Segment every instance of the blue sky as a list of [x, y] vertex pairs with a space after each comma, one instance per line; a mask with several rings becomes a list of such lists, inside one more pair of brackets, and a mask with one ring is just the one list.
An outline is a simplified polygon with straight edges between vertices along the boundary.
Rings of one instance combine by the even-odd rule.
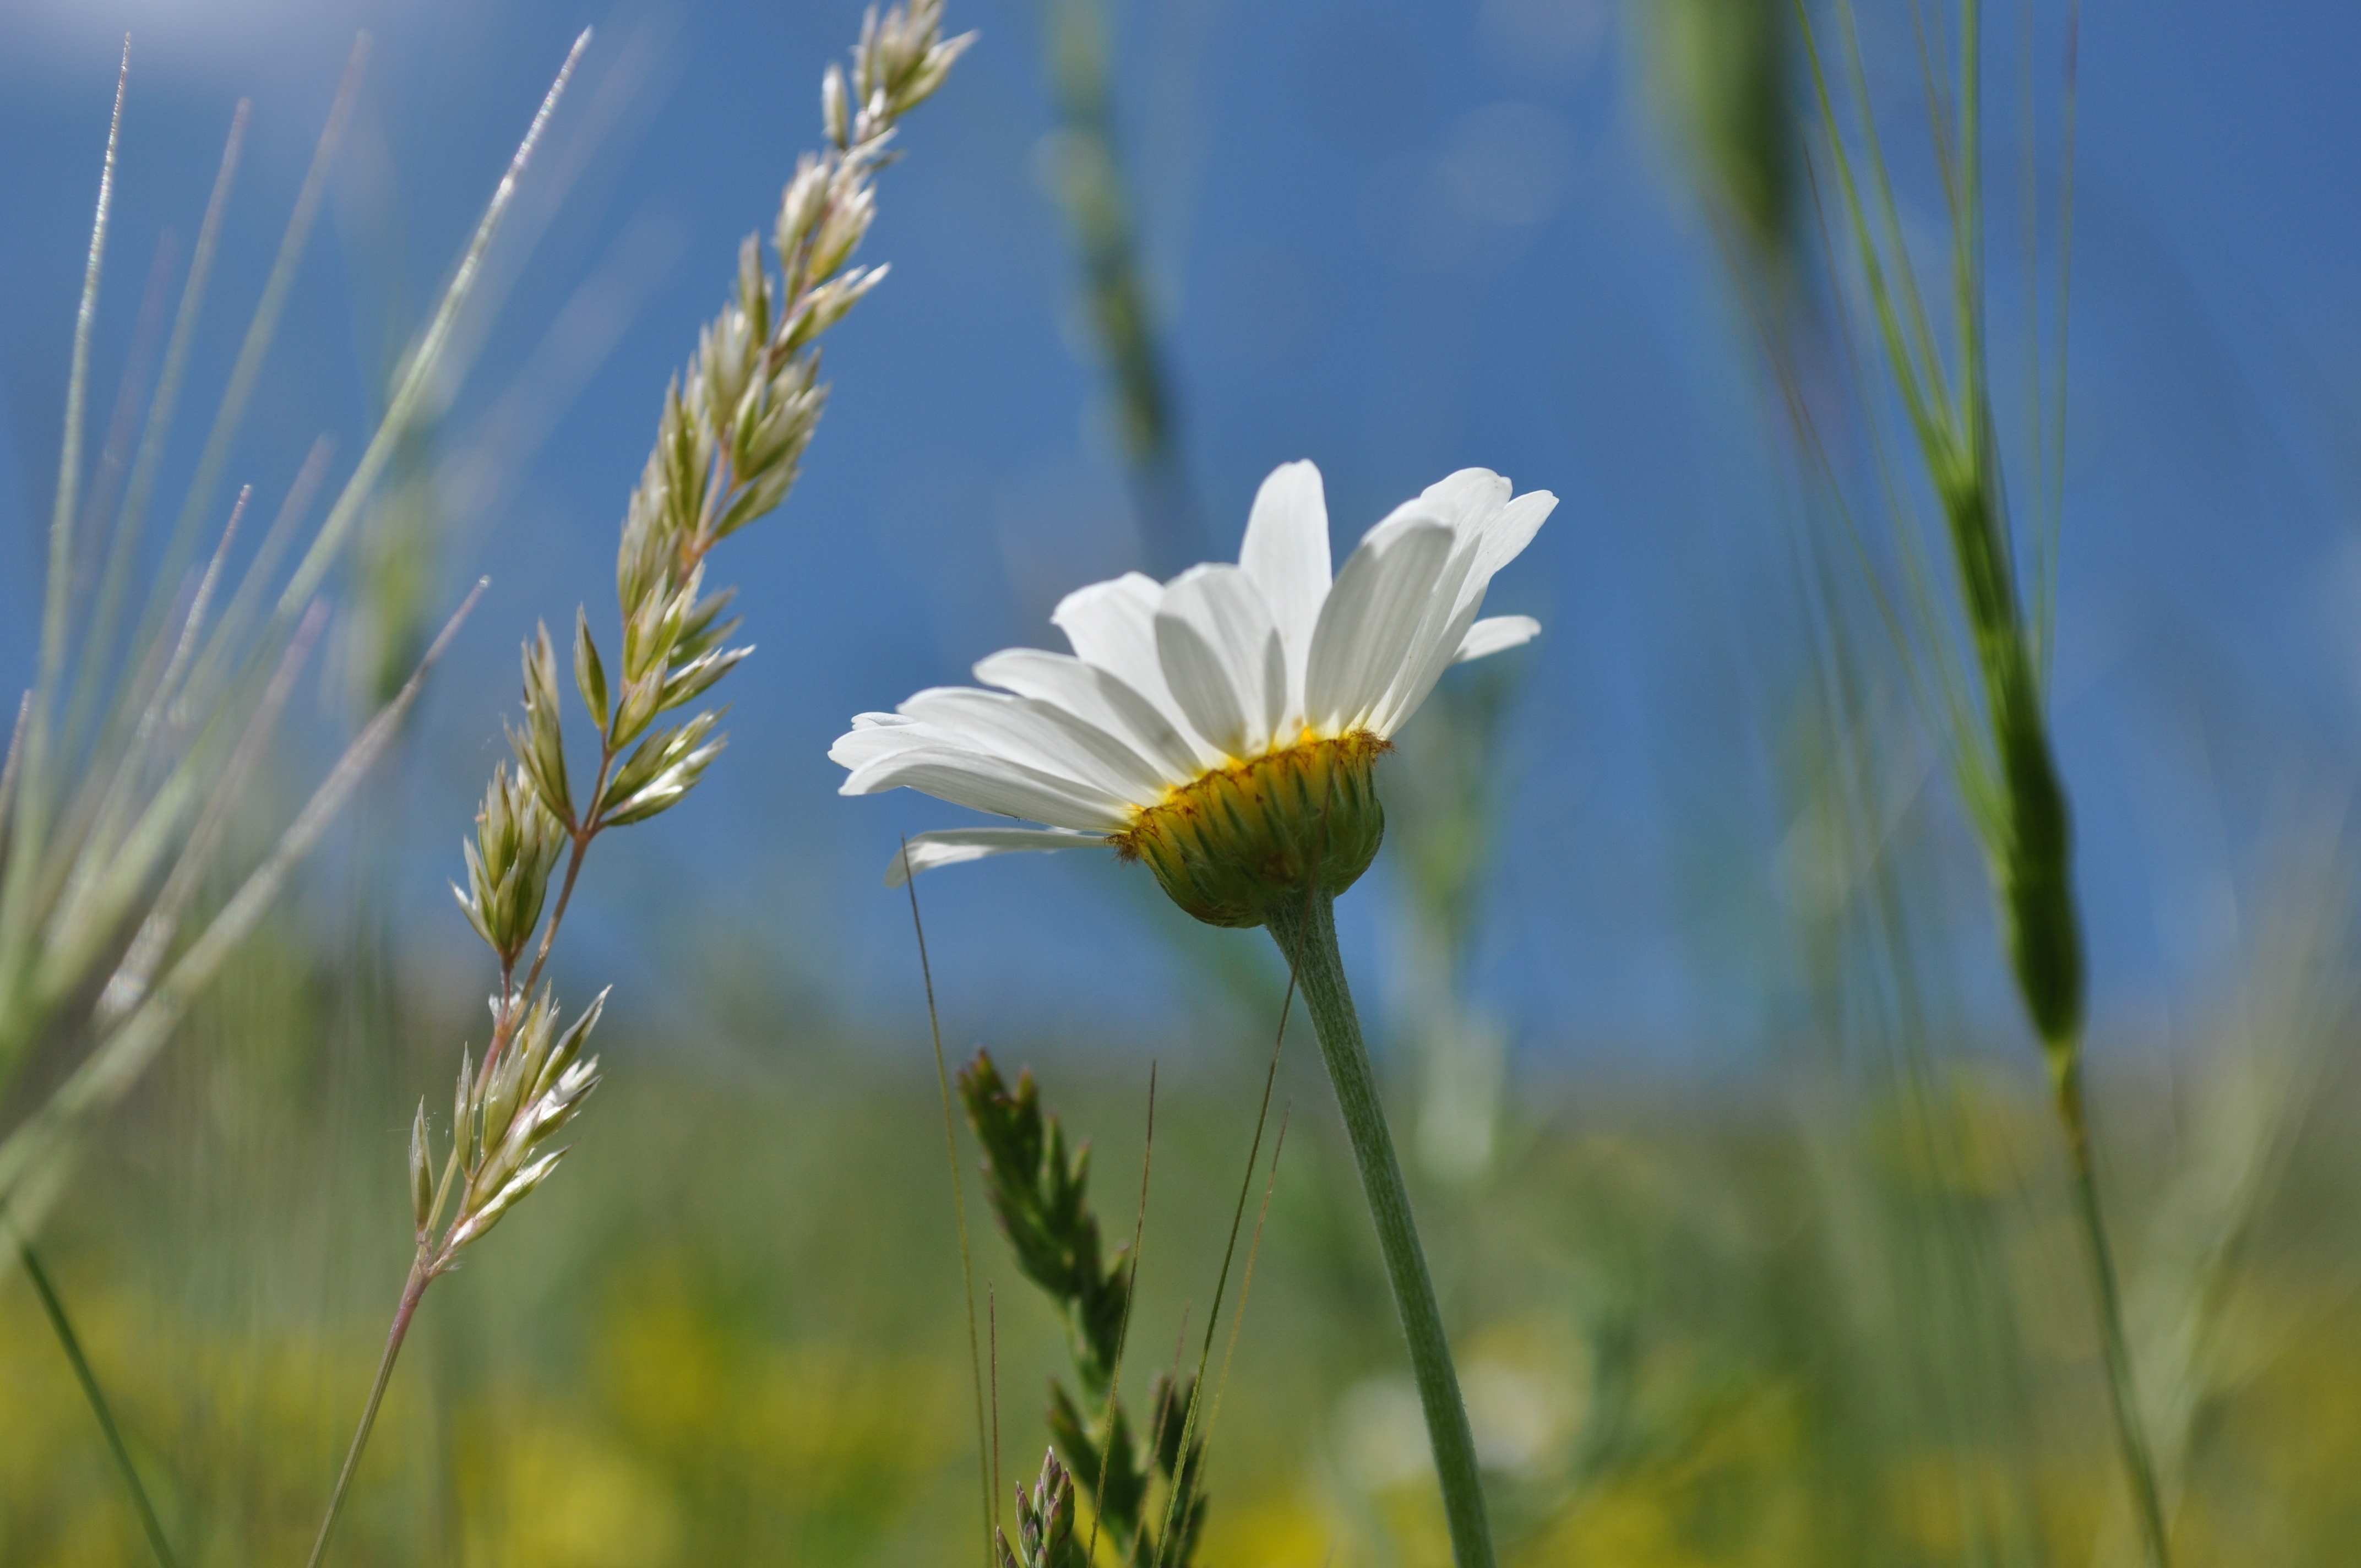
[[[1625, 16], [1587, 0], [1286, 5], [1175, 0], [1117, 8], [1125, 134], [1175, 369], [1191, 479], [1215, 550], [1233, 547], [1256, 482], [1279, 460], [1320, 462], [1341, 549], [1393, 503], [1457, 466], [1487, 465], [1564, 503], [1491, 604], [1541, 617], [1503, 758], [1511, 811], [1477, 962], [1477, 988], [1536, 1055], [1718, 1064], [1761, 1045], [1779, 955], [1755, 939], [1785, 826], [1772, 781], [1798, 647], [1767, 424], [1741, 320], [1632, 72]], [[459, 949], [456, 916], [433, 905], [512, 697], [509, 648], [537, 617], [611, 616], [611, 545], [664, 382], [720, 298], [738, 236], [766, 225], [794, 154], [814, 138], [817, 76], [857, 25], [852, 6], [26, 0], [0, 16], [0, 672], [27, 668], [74, 291], [122, 32], [135, 35], [116, 234], [99, 338], [103, 410], [160, 230], [192, 232], [236, 99], [255, 101], [247, 161], [194, 375], [200, 400], [219, 387], [357, 29], [374, 35], [361, 115], [234, 474], [274, 501], [321, 431], [357, 453], [389, 322], [410, 323], [443, 274], [574, 32], [599, 30], [496, 276], [501, 302], [437, 443], [456, 508], [441, 601], [486, 571], [494, 584], [443, 681], [397, 792], [420, 942]], [[2121, 1050], [2193, 1036], [2247, 962], [2295, 821], [2338, 820], [2361, 760], [2361, 552], [2356, 552], [2356, 210], [2343, 193], [2361, 121], [2348, 82], [2361, 16], [2325, 4], [2247, 13], [2096, 0], [2082, 11], [2071, 422], [2057, 680], [2059, 745], [2077, 799], [2099, 1032]], [[999, 646], [1055, 642], [1044, 617], [1060, 593], [1140, 558], [1092, 357], [1074, 323], [1071, 255], [1038, 175], [1052, 119], [1031, 5], [953, 4], [983, 41], [910, 128], [865, 254], [895, 271], [829, 346], [835, 396], [795, 498], [718, 562], [743, 593], [757, 658], [734, 680], [733, 750], [693, 803], [593, 867], [584, 957], [653, 982], [682, 944], [712, 943], [850, 1014], [904, 1020], [915, 1006], [906, 909], [877, 884], [896, 834], [964, 817], [911, 795], [843, 802], [824, 750], [848, 714], [950, 679]], [[940, 978], [972, 1030], [1164, 1035], [1189, 1015], [1162, 909], [1073, 856], [950, 870], [925, 884]], [[1957, 969], [1991, 1014], [1999, 963], [1970, 876]], [[1382, 882], [1348, 899], [1346, 921], [1367, 970], [1386, 963]], [[2046, 13], [2036, 71], [2059, 71]]]

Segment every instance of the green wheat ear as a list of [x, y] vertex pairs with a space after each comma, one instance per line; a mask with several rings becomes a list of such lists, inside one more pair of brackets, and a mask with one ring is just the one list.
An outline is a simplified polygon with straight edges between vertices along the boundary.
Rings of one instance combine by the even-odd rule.
[[[1100, 1224], [1088, 1199], [1089, 1148], [1069, 1149], [1059, 1119], [1045, 1113], [1029, 1069], [1009, 1086], [987, 1051], [981, 1050], [957, 1076], [959, 1097], [984, 1155], [983, 1173], [988, 1200], [1022, 1271], [1050, 1298], [1064, 1321], [1081, 1399], [1053, 1378], [1047, 1418], [1056, 1454], [1077, 1477], [1121, 1560], [1180, 1567], [1189, 1563], [1203, 1522], [1202, 1444], [1191, 1432], [1196, 1379], [1159, 1376], [1150, 1388], [1146, 1432], [1135, 1428], [1120, 1399], [1120, 1371], [1135, 1280], [1136, 1244], [1103, 1255]], [[1161, 1491], [1162, 1530], [1152, 1524], [1151, 1493]]]
[[[1928, 60], [1929, 115], [1949, 238], [1948, 290], [1924, 288], [1908, 246], [1850, 5], [1837, 5], [1834, 60], [1800, 0], [1795, 9], [1817, 108], [1838, 226], [1830, 275], [1858, 278], [1848, 290], [1883, 357], [1885, 381], [1869, 395], [1899, 406], [1949, 557], [1952, 605], [1943, 606], [1913, 501], [1889, 481], [1887, 501], [1905, 581], [1893, 621], [1905, 660], [1946, 739], [1992, 880], [2011, 978], [2047, 1060], [2092, 1282], [2121, 1458], [2152, 1564], [2169, 1563], [2169, 1530], [2132, 1368], [2095, 1170], [2082, 1073], [2087, 980], [2072, 866], [2071, 811], [2049, 729], [2044, 678], [2051, 632], [2057, 473], [2038, 473], [2032, 491], [2049, 510], [2036, 521], [2030, 585], [2021, 575], [1990, 384], [1983, 212], [1982, 20], [1980, 0], [1960, 0], [1949, 61], [1957, 70], [1948, 100], [1936, 91]], [[2054, 386], [2034, 373], [2034, 466], [2062, 462], [2065, 290], [2070, 272], [2070, 174], [2057, 222], [2059, 334]], [[1807, 413], [1798, 412], [1799, 436], [1815, 462], [1828, 463]], [[2065, 137], [2070, 167], [2073, 104], [2070, 63]], [[2029, 280], [2037, 339], [2041, 313], [2037, 273]], [[2045, 394], [2058, 398], [2054, 425], [2042, 417]], [[1868, 417], [1873, 444], [1882, 433], [1874, 411]]]
[[1653, 0], [1636, 9], [1639, 38], [1658, 109], [1690, 165], [1695, 181], [1734, 249], [1763, 271], [1778, 295], [1795, 283], [1806, 183], [1796, 128], [1795, 27], [1792, 0]]
[[1054, 1449], [1046, 1453], [1039, 1477], [1029, 1494], [1020, 1481], [1015, 1489], [1015, 1515], [1019, 1531], [1014, 1543], [1003, 1530], [995, 1534], [998, 1568], [1088, 1568], [1087, 1550], [1075, 1534], [1075, 1496], [1071, 1474], [1060, 1464]]

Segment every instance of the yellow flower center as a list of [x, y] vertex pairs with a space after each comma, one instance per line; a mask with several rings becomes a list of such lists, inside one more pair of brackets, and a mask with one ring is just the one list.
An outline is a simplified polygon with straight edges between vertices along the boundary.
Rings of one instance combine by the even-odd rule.
[[1138, 812], [1130, 828], [1110, 838], [1125, 861], [1146, 861], [1167, 893], [1188, 913], [1209, 923], [1237, 927], [1261, 925], [1273, 903], [1315, 891], [1332, 895], [1348, 888], [1371, 863], [1383, 838], [1383, 812], [1375, 788], [1374, 766], [1391, 743], [1366, 730], [1337, 737], [1307, 738], [1292, 747], [1207, 773]]

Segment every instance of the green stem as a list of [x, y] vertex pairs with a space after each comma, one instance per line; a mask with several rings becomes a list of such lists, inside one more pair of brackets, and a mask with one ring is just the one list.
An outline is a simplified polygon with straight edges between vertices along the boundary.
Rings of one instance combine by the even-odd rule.
[[1409, 1200], [1345, 977], [1335, 935], [1332, 895], [1318, 892], [1300, 905], [1274, 907], [1268, 925], [1296, 971], [1346, 1124], [1409, 1348], [1440, 1480], [1456, 1568], [1492, 1568], [1494, 1554], [1473, 1439], [1431, 1278], [1413, 1223]]
[[305, 1567], [318, 1568], [324, 1557], [331, 1534], [369, 1437], [407, 1330], [425, 1289], [434, 1276], [423, 1247], [419, 1258], [414, 1262], [389, 1332], [386, 1347], [363, 1412]]
[[2051, 1060], [2056, 1105], [2068, 1148], [2080, 1230], [2092, 1277], [2103, 1358], [2109, 1384], [2120, 1449], [2150, 1563], [2157, 1568], [2170, 1568], [2167, 1525], [2157, 1477], [2136, 1398], [2118, 1287], [2095, 1177], [2079, 1048], [2053, 1051]]
[[28, 1239], [18, 1230], [17, 1242], [21, 1262], [42, 1303], [48, 1318], [98, 1423], [116, 1465], [125, 1481], [155, 1555], [164, 1568], [175, 1568], [175, 1562], [157, 1515], [142, 1484], [127, 1447], [63, 1306]]

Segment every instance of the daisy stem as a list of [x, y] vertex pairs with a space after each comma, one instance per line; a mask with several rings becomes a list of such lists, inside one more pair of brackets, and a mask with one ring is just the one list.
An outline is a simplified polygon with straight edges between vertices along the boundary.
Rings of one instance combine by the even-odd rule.
[[1492, 1568], [1494, 1555], [1472, 1434], [1438, 1306], [1338, 948], [1330, 894], [1319, 892], [1299, 905], [1288, 900], [1269, 913], [1268, 926], [1292, 966], [1311, 1014], [1349, 1135], [1406, 1339], [1440, 1479], [1456, 1568]]

